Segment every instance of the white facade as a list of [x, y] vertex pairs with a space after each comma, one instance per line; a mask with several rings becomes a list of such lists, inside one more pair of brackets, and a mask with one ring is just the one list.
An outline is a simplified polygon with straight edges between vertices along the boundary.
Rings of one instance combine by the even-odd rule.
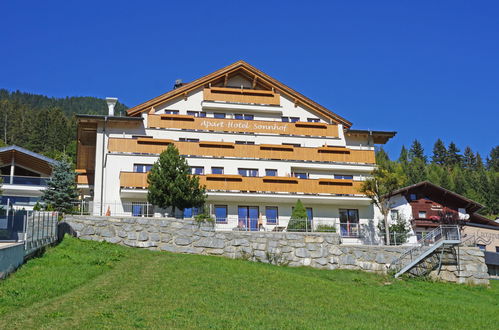
[[[97, 120], [97, 133], [95, 145], [95, 176], [92, 185], [79, 185], [85, 195], [93, 201], [95, 214], [132, 214], [138, 210], [129, 205], [147, 202], [147, 190], [122, 187], [120, 181], [120, 173], [138, 171], [137, 165], [152, 165], [159, 155], [108, 151], [109, 139], [116, 138], [131, 139], [141, 137], [179, 141], [203, 141], [275, 145], [290, 144], [304, 148], [340, 147], [374, 153], [374, 145], [371, 137], [347, 137], [343, 125], [281, 94], [279, 105], [269, 105], [206, 101], [203, 96], [203, 86], [154, 107], [153, 111], [142, 112], [142, 120], [129, 125], [109, 124], [113, 119]], [[348, 227], [352, 243], [377, 240], [371, 233], [378, 223], [369, 199], [360, 194], [348, 195], [293, 193], [279, 192], [255, 192], [213, 191], [207, 190], [210, 211], [215, 215], [215, 207], [223, 205], [227, 207], [226, 221], [222, 221], [215, 226], [222, 230], [232, 230], [239, 226], [242, 207], [253, 207], [253, 218], [257, 213], [258, 229], [263, 230], [273, 230], [276, 226], [285, 228], [291, 216], [292, 208], [298, 199], [310, 210], [311, 226], [326, 225], [333, 226], [340, 232], [341, 213], [350, 210], [353, 218], [356, 211], [357, 216]], [[185, 156], [190, 167], [203, 168], [201, 174], [208, 175], [216, 172], [216, 168], [223, 168], [223, 175], [239, 175], [242, 169], [256, 169], [258, 177], [268, 176], [285, 177], [305, 174], [309, 180], [343, 178], [347, 181], [361, 181], [368, 177], [374, 168], [373, 163], [345, 162], [323, 162], [317, 161], [249, 158], [243, 154], [232, 157], [217, 157], [193, 155]], [[205, 113], [206, 118], [224, 115], [226, 119], [236, 119], [236, 114], [245, 114], [253, 118], [240, 122], [246, 125], [258, 125], [284, 121], [283, 117], [302, 122], [316, 121], [330, 125], [337, 124], [338, 136], [317, 136], [272, 134], [255, 132], [251, 133], [224, 132], [214, 127], [194, 131], [175, 128], [148, 128], [149, 115], [173, 114], [178, 115], [192, 115], [192, 111]], [[241, 76], [236, 75], [227, 80], [227, 86], [242, 86], [251, 88], [252, 82]], [[267, 222], [267, 207], [277, 207], [278, 220]], [[154, 209], [155, 215], [163, 215], [165, 211]], [[141, 214], [153, 212], [141, 210]]]

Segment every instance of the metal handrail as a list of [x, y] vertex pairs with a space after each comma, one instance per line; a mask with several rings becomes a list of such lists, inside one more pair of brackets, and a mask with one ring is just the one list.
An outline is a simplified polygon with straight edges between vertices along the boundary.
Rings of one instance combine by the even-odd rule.
[[[389, 267], [389, 268], [397, 271], [401, 269], [406, 265], [411, 262], [426, 251], [432, 246], [442, 241], [446, 240], [459, 241], [461, 240], [459, 227], [456, 225], [441, 225], [428, 233], [418, 241], [416, 246], [412, 247], [404, 252], [397, 258], [393, 260]], [[408, 263], [403, 263], [405, 258], [409, 258]]]

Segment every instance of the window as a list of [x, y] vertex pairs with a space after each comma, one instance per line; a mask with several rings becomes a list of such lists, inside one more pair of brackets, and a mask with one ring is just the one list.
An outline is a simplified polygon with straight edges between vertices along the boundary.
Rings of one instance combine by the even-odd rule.
[[397, 220], [399, 216], [399, 214], [398, 210], [391, 210], [390, 212], [390, 216], [392, 221]]
[[188, 208], [184, 209], [183, 217], [186, 218], [191, 218], [199, 214], [200, 212], [200, 208], [194, 207], [192, 208]]
[[235, 141], [235, 144], [240, 144], [249, 145], [253, 145], [256, 143], [253, 141]]
[[360, 232], [359, 227], [359, 218], [358, 209], [339, 209], [340, 221], [340, 232], [341, 236], [346, 237], [359, 237]]
[[282, 145], [287, 145], [295, 147], [301, 147], [301, 144], [291, 143], [282, 143]]
[[134, 167], [133, 172], [140, 173], [145, 173], [150, 171], [151, 170], [153, 165], [145, 164], [134, 164]]
[[190, 115], [191, 116], [203, 118], [206, 117], [206, 112], [194, 111], [187, 111], [187, 115]]
[[177, 110], [165, 110], [165, 114], [179, 114], [179, 111]]
[[226, 118], [226, 114], [224, 113], [214, 113], [214, 118], [222, 119]]
[[496, 253], [499, 253], [499, 246], [497, 246], [495, 247]]
[[222, 167], [212, 167], [211, 169], [211, 173], [214, 174], [224, 174], [224, 168]]
[[282, 122], [295, 122], [299, 121], [300, 118], [298, 117], [282, 117]]
[[277, 225], [278, 223], [278, 207], [274, 206], [267, 206], [266, 209], [266, 223], [272, 225]]
[[308, 179], [308, 173], [302, 172], [296, 172], [292, 174], [294, 175], [294, 176], [301, 179]]
[[352, 180], [353, 180], [353, 175], [348, 175], [336, 174], [335, 173], [334, 178], [337, 179]]
[[204, 174], [204, 167], [191, 167], [191, 174], [200, 175]]
[[418, 218], [423, 219], [427, 218], [426, 217], [426, 211], [419, 211], [418, 214]]
[[311, 208], [306, 208], [307, 218], [309, 221], [310, 222], [313, 218], [313, 209]]
[[477, 246], [480, 250], [485, 251], [486, 247], [486, 245], [482, 244], [477, 244]]
[[235, 119], [242, 120], [254, 120], [254, 115], [250, 114], [235, 114], [234, 117]]
[[409, 197], [410, 201], [415, 201], [417, 198], [416, 194], [410, 194]]
[[268, 176], [277, 176], [277, 169], [266, 169], [265, 171], [265, 175]]
[[239, 168], [238, 171], [239, 175], [249, 177], [257, 177], [258, 175], [258, 169], [249, 169]]
[[179, 141], [182, 142], [199, 142], [199, 139], [195, 138], [179, 138]]
[[307, 121], [310, 122], [320, 122], [320, 119], [316, 118], [307, 118]]
[[215, 205], [215, 215], [216, 223], [227, 223], [227, 205]]

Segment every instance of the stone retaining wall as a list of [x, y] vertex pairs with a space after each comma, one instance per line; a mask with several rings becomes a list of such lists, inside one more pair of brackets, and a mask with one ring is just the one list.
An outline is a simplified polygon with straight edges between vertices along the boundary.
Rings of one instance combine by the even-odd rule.
[[[386, 273], [390, 262], [408, 248], [364, 245], [341, 245], [339, 235], [335, 233], [305, 233], [259, 232], [215, 231], [213, 227], [205, 224], [199, 225], [192, 221], [167, 218], [107, 217], [83, 216], [67, 216], [64, 221], [78, 238], [98, 241], [102, 241], [136, 247], [180, 253], [218, 255], [233, 258], [244, 258], [250, 260], [290, 266], [307, 266], [323, 269], [347, 269]], [[432, 273], [433, 277], [452, 282], [479, 284], [488, 284], [488, 276], [483, 253], [475, 248], [462, 248], [461, 271], [457, 273], [457, 265], [444, 265], [440, 274]]]

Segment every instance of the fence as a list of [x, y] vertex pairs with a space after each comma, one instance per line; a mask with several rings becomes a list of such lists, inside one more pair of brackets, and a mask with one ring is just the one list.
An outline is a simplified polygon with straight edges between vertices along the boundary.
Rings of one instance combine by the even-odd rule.
[[42, 247], [57, 241], [57, 235], [58, 213], [49, 211], [6, 210], [3, 220], [6, 225], [1, 229], [0, 236], [0, 241], [17, 242], [23, 242], [25, 247], [25, 254], [29, 254], [34, 251]]

